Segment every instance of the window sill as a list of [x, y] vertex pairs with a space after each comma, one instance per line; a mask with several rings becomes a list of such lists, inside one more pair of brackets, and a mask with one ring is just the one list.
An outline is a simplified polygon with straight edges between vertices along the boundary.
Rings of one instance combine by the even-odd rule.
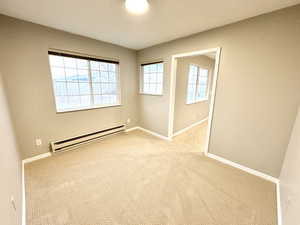
[[97, 109], [104, 108], [115, 107], [119, 107], [123, 105], [119, 104], [114, 104], [112, 105], [104, 105], [98, 106], [88, 107], [76, 108], [72, 109], [58, 110], [55, 112], [58, 114], [71, 112], [82, 111]]
[[188, 105], [195, 104], [203, 102], [208, 101], [208, 98], [204, 98], [206, 99], [202, 99], [194, 102], [189, 103], [185, 103]]

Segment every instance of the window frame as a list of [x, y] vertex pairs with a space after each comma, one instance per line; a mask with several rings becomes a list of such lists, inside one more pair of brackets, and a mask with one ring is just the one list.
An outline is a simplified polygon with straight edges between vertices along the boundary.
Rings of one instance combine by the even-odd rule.
[[[122, 100], [121, 81], [120, 66], [120, 62], [116, 60], [109, 60], [87, 56], [83, 54], [72, 54], [58, 51], [48, 50], [48, 61], [50, 77], [52, 85], [52, 95], [54, 100], [56, 112], [57, 114], [64, 113], [89, 110], [104, 108], [114, 107], [118, 107], [122, 106]], [[88, 106], [64, 109], [59, 109], [56, 99], [55, 84], [55, 82], [52, 75], [52, 69], [50, 61], [50, 55], [56, 55], [58, 56], [69, 57], [77, 59], [83, 59], [88, 60], [88, 73], [89, 81], [86, 83], [89, 83], [90, 94], [91, 100], [91, 104]], [[92, 72], [91, 65], [91, 61], [94, 61], [108, 63], [112, 63], [116, 65], [116, 75], [117, 73], [116, 80], [117, 101], [118, 102], [114, 104], [96, 105], [94, 103], [94, 96], [92, 84], [93, 84], [91, 70]], [[63, 68], [65, 69], [65, 65]]]
[[[139, 94], [141, 95], [158, 96], [163, 96], [164, 94], [164, 77], [165, 65], [164, 61], [153, 61], [155, 62], [145, 63], [140, 64], [139, 69], [140, 69], [139, 74], [140, 74], [139, 79], [140, 79], [139, 86]], [[161, 93], [157, 94], [152, 93], [148, 93], [144, 92], [144, 70], [144, 66], [151, 65], [153, 64], [162, 64], [163, 66], [162, 76], [161, 89]]]
[[[211, 68], [207, 67], [209, 66], [204, 66], [199, 64], [193, 63], [189, 63], [188, 68], [187, 82], [186, 89], [186, 99], [185, 103], [188, 105], [194, 104], [206, 101], [210, 100], [209, 99], [209, 90], [211, 79], [211, 75], [210, 77], [211, 72]], [[207, 85], [206, 92], [206, 96], [200, 99], [193, 101], [194, 102], [189, 102], [188, 99], [189, 80], [190, 72], [190, 68], [191, 66], [195, 66], [199, 69], [206, 69], [208, 72]], [[198, 82], [199, 76], [197, 72], [196, 90], [195, 93], [196, 95], [198, 88], [201, 85], [198, 85]]]

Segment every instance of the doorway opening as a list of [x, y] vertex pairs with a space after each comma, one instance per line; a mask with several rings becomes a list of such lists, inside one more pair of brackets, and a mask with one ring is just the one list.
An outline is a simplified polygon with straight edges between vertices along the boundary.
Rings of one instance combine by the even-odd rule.
[[213, 114], [218, 75], [221, 47], [216, 48], [177, 54], [172, 56], [171, 71], [171, 86], [169, 112], [169, 118], [168, 137], [174, 141], [179, 140], [191, 146], [191, 149], [198, 152], [208, 153], [213, 116]]

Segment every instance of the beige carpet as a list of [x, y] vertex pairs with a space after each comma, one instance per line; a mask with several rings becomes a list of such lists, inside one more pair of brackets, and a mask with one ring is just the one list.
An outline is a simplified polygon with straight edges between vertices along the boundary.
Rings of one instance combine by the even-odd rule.
[[179, 136], [172, 142], [164, 141], [139, 131], [131, 132], [113, 136], [93, 144], [87, 145], [79, 149], [56, 155], [52, 157], [31, 163], [25, 166], [27, 225], [276, 225], [276, 192], [274, 184], [218, 162], [186, 149], [185, 137], [181, 143]]
[[207, 133], [208, 122], [204, 122], [178, 135], [173, 138], [173, 143], [178, 146], [181, 146], [178, 149], [188, 152], [204, 152], [205, 144]]

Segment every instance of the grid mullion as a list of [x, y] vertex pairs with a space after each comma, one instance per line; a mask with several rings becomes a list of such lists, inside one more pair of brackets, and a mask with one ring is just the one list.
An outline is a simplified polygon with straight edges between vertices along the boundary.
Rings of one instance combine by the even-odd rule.
[[[92, 84], [93, 83], [92, 79], [91, 70], [91, 62], [92, 61], [88, 60], [88, 75], [89, 81], [88, 81], [90, 93], [90, 106], [93, 106], [94, 104], [94, 96]], [[99, 71], [99, 75], [100, 77], [100, 73]]]
[[66, 77], [65, 59], [66, 58], [62, 57], [64, 69], [65, 80], [66, 94], [67, 103], [69, 106], [70, 102], [69, 104], [69, 97], [70, 99], [68, 92], [67, 75]]

